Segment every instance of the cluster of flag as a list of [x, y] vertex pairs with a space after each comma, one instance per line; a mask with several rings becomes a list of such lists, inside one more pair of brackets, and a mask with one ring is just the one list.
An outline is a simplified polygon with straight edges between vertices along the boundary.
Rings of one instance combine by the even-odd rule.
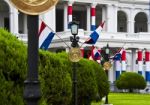
[[[101, 57], [100, 50], [97, 49], [94, 45], [97, 41], [103, 28], [105, 21], [103, 22], [99, 25], [97, 29], [92, 32], [89, 37], [84, 43], [86, 44], [90, 44], [92, 45], [91, 54], [89, 57], [90, 60], [93, 60], [98, 62], [99, 63], [100, 63]], [[41, 24], [39, 32], [39, 48], [42, 49], [46, 50], [48, 49], [51, 42], [55, 34], [55, 32], [42, 21]], [[117, 52], [113, 57], [109, 58], [115, 60], [120, 60], [121, 58], [122, 53], [124, 49], [122, 47], [119, 52]]]
[[[47, 50], [55, 34], [56, 33], [52, 31], [50, 27], [48, 27], [42, 20], [39, 32], [39, 48], [46, 50]], [[90, 36], [84, 43], [89, 44], [95, 44], [97, 41], [99, 37], [101, 31], [103, 27], [105, 22], [101, 23], [99, 27], [94, 31], [92, 32]]]
[[97, 41], [103, 28], [105, 21], [103, 22], [99, 25], [97, 29], [92, 32], [89, 37], [84, 43], [87, 44], [92, 44], [93, 46], [92, 45], [91, 55], [89, 57], [90, 60], [93, 60], [99, 63], [100, 63], [101, 57], [100, 50], [97, 49], [94, 45]]

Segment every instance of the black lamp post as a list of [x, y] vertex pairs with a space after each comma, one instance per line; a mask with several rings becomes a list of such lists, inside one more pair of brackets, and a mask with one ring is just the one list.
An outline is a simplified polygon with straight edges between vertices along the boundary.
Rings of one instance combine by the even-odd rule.
[[[70, 26], [71, 32], [73, 36], [70, 37], [70, 41], [72, 42], [71, 46], [74, 48], [79, 46], [78, 45], [79, 37], [75, 36], [78, 34], [78, 23], [75, 21], [74, 21], [70, 23]], [[72, 96], [73, 100], [73, 105], [77, 105], [77, 73], [76, 66], [76, 62], [73, 62], [73, 90], [72, 88], [73, 92], [73, 98]]]
[[28, 67], [27, 78], [24, 82], [25, 86], [24, 93], [24, 98], [26, 101], [27, 105], [38, 105], [38, 100], [40, 99], [41, 95], [39, 83], [38, 76], [38, 27], [39, 23], [38, 25], [39, 18], [38, 20], [38, 15], [32, 16], [33, 15], [28, 15], [27, 20], [28, 18], [27, 22], [28, 30]]
[[[108, 43], [107, 46], [105, 48], [105, 59], [104, 57], [105, 61], [105, 62], [109, 62], [109, 55], [110, 51]], [[105, 104], [108, 104], [108, 95], [106, 95]], [[106, 76], [107, 74], [107, 80], [108, 78], [108, 70], [105, 70]]]

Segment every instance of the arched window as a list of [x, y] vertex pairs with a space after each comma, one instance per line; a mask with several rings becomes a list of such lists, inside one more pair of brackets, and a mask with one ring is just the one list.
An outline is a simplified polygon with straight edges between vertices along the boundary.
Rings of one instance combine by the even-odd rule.
[[147, 17], [145, 13], [143, 12], [138, 13], [135, 17], [135, 30], [134, 28], [135, 33], [140, 32], [147, 32], [148, 31], [147, 28]]
[[117, 24], [118, 23], [117, 27], [117, 31], [120, 32], [127, 32], [127, 19], [126, 14], [122, 11], [118, 11], [117, 16], [117, 22], [118, 20]]

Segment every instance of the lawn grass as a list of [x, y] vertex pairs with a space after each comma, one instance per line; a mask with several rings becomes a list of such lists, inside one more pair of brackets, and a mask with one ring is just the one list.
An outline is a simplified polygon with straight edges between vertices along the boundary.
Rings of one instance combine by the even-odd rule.
[[[132, 94], [128, 93], [110, 93], [108, 97], [109, 101], [109, 103], [113, 104], [114, 105], [150, 105], [150, 94], [134, 94], [130, 93]], [[93, 101], [92, 105], [102, 105], [100, 104], [105, 102], [94, 103]]]

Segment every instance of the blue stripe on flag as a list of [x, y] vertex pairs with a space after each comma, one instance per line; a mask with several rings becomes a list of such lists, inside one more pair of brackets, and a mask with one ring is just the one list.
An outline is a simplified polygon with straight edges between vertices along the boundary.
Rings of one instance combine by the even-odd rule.
[[55, 33], [51, 32], [51, 34], [50, 32], [47, 38], [46, 38], [40, 47], [42, 49], [47, 50], [53, 38]]
[[91, 25], [91, 31], [94, 31], [96, 29], [96, 25]]
[[90, 44], [95, 44], [98, 38], [99, 38], [99, 35], [95, 30], [90, 36], [92, 40], [92, 43]]
[[138, 74], [142, 75], [142, 71], [138, 71]]
[[121, 60], [121, 55], [122, 54], [118, 53], [113, 57], [113, 60]]
[[116, 71], [116, 81], [118, 79], [120, 75], [120, 71]]
[[100, 56], [100, 55], [97, 51], [94, 56], [95, 58], [96, 56], [96, 58]]
[[146, 74], [145, 76], [146, 78], [146, 81], [150, 81], [150, 71], [146, 71], [145, 75]]

